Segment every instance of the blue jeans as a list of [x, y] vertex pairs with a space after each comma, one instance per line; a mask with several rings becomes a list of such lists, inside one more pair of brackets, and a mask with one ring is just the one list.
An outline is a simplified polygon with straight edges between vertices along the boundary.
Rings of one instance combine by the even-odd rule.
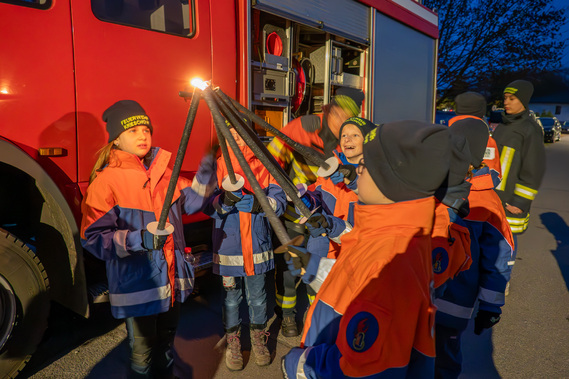
[[241, 322], [239, 311], [239, 306], [243, 297], [243, 288], [244, 286], [248, 307], [251, 327], [259, 329], [265, 326], [267, 319], [267, 303], [265, 287], [265, 274], [242, 277], [235, 277], [235, 286], [231, 288], [225, 287], [225, 300], [223, 310], [223, 319], [225, 330], [231, 332], [237, 330]]

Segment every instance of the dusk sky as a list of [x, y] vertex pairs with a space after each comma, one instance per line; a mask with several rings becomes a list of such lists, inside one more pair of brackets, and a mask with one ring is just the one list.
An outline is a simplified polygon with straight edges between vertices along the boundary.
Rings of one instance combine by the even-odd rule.
[[[568, 42], [569, 36], [569, 19], [565, 24], [561, 29], [562, 37], [567, 41], [566, 44], [565, 51], [559, 53], [563, 54], [562, 63], [565, 68], [569, 68], [569, 40]], [[552, 0], [552, 4], [557, 7], [566, 9], [566, 14], [569, 18], [569, 2], [566, 0]]]

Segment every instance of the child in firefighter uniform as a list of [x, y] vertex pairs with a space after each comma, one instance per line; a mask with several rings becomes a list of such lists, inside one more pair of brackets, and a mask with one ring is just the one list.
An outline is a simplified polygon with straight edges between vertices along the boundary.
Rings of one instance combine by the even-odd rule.
[[[305, 115], [294, 119], [281, 129], [283, 133], [297, 142], [313, 149], [327, 158], [333, 156], [333, 150], [338, 148], [339, 142], [339, 130], [344, 121], [351, 117], [359, 115], [364, 97], [362, 90], [346, 87], [339, 87], [330, 103], [323, 106], [321, 114]], [[282, 260], [282, 256], [277, 256], [275, 264], [276, 298], [277, 306], [275, 310], [278, 315], [282, 315], [283, 320], [281, 326], [282, 334], [287, 337], [293, 337], [299, 334], [295, 319], [296, 309], [296, 282], [297, 278], [288, 272], [286, 263]], [[274, 138], [267, 147], [270, 152], [289, 175], [295, 185], [303, 184], [309, 186], [315, 182], [317, 178], [316, 173], [319, 167], [309, 162], [279, 138]], [[306, 229], [304, 225], [299, 224], [301, 218], [293, 205], [289, 203], [282, 218], [288, 233], [291, 238], [306, 234]], [[314, 292], [307, 286], [309, 301], [313, 300]]]
[[183, 232], [182, 213], [191, 214], [202, 210], [215, 187], [214, 159], [210, 155], [204, 158], [197, 173], [192, 181], [182, 178], [178, 180], [173, 197], [173, 202], [168, 215], [168, 221], [173, 227], [173, 234], [162, 236], [155, 236], [147, 230], [147, 225], [159, 218], [171, 176], [173, 160], [169, 152], [152, 146], [153, 127], [147, 114], [137, 102], [130, 100], [121, 100], [110, 107], [102, 114], [109, 135], [108, 144], [102, 149], [91, 176], [91, 181], [82, 204], [81, 242], [84, 248], [96, 257], [106, 262], [111, 312], [115, 318], [125, 319], [131, 350], [131, 368], [133, 377], [167, 377], [172, 374], [173, 362], [171, 350], [179, 318], [179, 304], [189, 297], [193, 289], [194, 274], [192, 265], [184, 260], [185, 242]]
[[[265, 274], [274, 268], [274, 263], [270, 224], [252, 191], [251, 187], [234, 153], [230, 151], [230, 157], [234, 171], [245, 179], [243, 190], [233, 192], [221, 190], [221, 183], [228, 173], [223, 157], [218, 158], [217, 175], [219, 188], [204, 212], [215, 219], [215, 224], [212, 237], [214, 257], [213, 271], [222, 277], [223, 286], [225, 290], [225, 300], [223, 308], [223, 320], [227, 338], [226, 364], [229, 369], [234, 371], [243, 369], [243, 359], [240, 342], [241, 330], [241, 320], [239, 314], [239, 306], [245, 292], [249, 310], [251, 343], [256, 363], [261, 366], [268, 365], [271, 357], [265, 343], [268, 334], [265, 330], [267, 318], [267, 303], [265, 287]], [[231, 128], [231, 132], [260, 185], [264, 190], [273, 209], [278, 217], [282, 214], [286, 205], [286, 197], [283, 190], [235, 130]]]
[[[481, 94], [474, 92], [467, 92], [457, 95], [454, 100], [455, 104], [455, 111], [457, 115], [448, 121], [448, 127], [452, 126], [455, 122], [467, 124], [484, 124], [489, 129], [488, 125], [484, 119], [484, 115], [486, 114], [487, 103], [485, 99]], [[501, 180], [501, 173], [500, 160], [496, 141], [489, 135], [487, 146], [484, 155], [483, 161], [491, 171], [496, 171]]]
[[[470, 268], [446, 283], [442, 294], [437, 293], [436, 337], [437, 348], [436, 375], [440, 378], [456, 378], [460, 375], [462, 361], [461, 348], [461, 334], [465, 330], [470, 319], [475, 315], [475, 334], [479, 334], [485, 329], [490, 328], [499, 321], [501, 310], [505, 300], [504, 292], [510, 276], [510, 268], [508, 264], [513, 252], [513, 238], [500, 200], [493, 187], [499, 182], [498, 174], [483, 164], [484, 153], [486, 149], [489, 132], [485, 124], [479, 123], [457, 123], [449, 127], [451, 134], [466, 137], [470, 153], [468, 179], [471, 184], [469, 199], [470, 213], [463, 219], [470, 230], [471, 244], [470, 248], [472, 261]], [[474, 313], [477, 307], [479, 312]]]
[[[434, 324], [435, 308], [432, 302], [431, 238], [435, 203], [434, 194], [448, 175], [450, 154], [450, 138], [448, 128], [415, 121], [400, 121], [381, 125], [366, 135], [363, 152], [364, 161], [358, 169], [358, 189], [359, 203], [355, 205], [355, 228], [342, 239], [342, 252], [321, 287], [309, 311], [300, 348], [293, 348], [283, 359], [282, 366], [286, 378], [350, 377], [429, 378], [434, 377], [434, 359], [435, 355]], [[302, 257], [303, 252], [290, 246], [290, 251]]]
[[[340, 151], [334, 149], [334, 154], [338, 158], [339, 166], [336, 172], [329, 177], [319, 177], [314, 185], [316, 189], [307, 192], [304, 197], [309, 197], [310, 209], [316, 209], [314, 215], [307, 220], [306, 225], [310, 235], [307, 242], [307, 248], [311, 251], [310, 262], [302, 279], [305, 283], [310, 285], [315, 278], [321, 256], [336, 260], [340, 252], [340, 237], [352, 230], [353, 216], [353, 205], [358, 201], [357, 190], [357, 177], [356, 168], [363, 155], [363, 143], [365, 135], [377, 126], [370, 121], [359, 117], [352, 117], [345, 121], [340, 128]], [[318, 285], [310, 286], [316, 293]]]

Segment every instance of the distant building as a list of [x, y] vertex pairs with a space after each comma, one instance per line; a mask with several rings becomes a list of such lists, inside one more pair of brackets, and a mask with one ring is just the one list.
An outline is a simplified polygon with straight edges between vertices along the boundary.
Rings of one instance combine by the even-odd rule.
[[556, 93], [532, 98], [528, 107], [536, 113], [536, 115], [540, 115], [544, 112], [549, 112], [559, 120], [562, 121], [569, 121], [569, 91], [565, 91]]

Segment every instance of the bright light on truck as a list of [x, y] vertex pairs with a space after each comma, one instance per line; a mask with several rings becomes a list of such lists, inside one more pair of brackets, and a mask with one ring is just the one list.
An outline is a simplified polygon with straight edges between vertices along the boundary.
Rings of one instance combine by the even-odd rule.
[[195, 78], [190, 81], [191, 85], [198, 88], [202, 90], [204, 90], [207, 88], [208, 84], [208, 83], [204, 81], [199, 78]]

